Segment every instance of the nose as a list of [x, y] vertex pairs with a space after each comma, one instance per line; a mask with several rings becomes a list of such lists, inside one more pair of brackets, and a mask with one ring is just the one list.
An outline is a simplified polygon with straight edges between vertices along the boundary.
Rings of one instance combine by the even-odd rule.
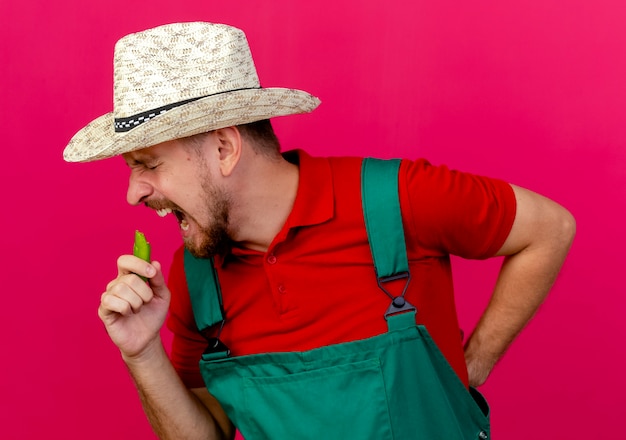
[[129, 179], [127, 194], [127, 202], [131, 205], [135, 206], [145, 202], [150, 196], [154, 191], [153, 187], [147, 182], [138, 177], [134, 172], [131, 172]]

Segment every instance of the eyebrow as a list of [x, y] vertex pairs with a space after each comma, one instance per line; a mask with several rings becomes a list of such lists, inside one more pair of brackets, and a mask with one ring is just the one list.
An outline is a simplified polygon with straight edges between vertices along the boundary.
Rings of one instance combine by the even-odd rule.
[[130, 166], [133, 165], [144, 165], [149, 162], [155, 160], [155, 156], [147, 153], [143, 153], [138, 151], [134, 151], [127, 154], [125, 158], [126, 163]]

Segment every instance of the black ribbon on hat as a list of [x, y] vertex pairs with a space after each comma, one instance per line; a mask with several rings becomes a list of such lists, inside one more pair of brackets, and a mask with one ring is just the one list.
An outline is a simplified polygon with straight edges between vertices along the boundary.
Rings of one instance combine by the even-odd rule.
[[115, 118], [114, 123], [114, 129], [116, 133], [120, 133], [127, 132], [159, 115], [166, 113], [166, 112], [175, 108], [201, 99], [226, 93], [235, 92], [245, 90], [251, 90], [260, 89], [260, 87], [253, 87], [249, 88], [243, 88], [224, 91], [195, 98], [193, 98], [170, 104], [125, 118]]

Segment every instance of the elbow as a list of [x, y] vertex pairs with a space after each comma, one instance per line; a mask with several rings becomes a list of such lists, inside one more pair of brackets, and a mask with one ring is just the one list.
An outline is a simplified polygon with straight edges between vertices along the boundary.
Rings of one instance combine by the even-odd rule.
[[566, 209], [562, 207], [558, 220], [558, 225], [555, 231], [559, 242], [566, 252], [570, 249], [576, 234], [576, 221], [574, 216]]

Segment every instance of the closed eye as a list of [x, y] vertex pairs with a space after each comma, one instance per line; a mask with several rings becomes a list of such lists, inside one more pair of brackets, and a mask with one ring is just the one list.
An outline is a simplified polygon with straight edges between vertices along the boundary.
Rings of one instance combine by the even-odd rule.
[[162, 165], [158, 162], [146, 162], [139, 160], [133, 160], [128, 162], [128, 166], [133, 170], [139, 170], [137, 171], [146, 170], [153, 170]]

